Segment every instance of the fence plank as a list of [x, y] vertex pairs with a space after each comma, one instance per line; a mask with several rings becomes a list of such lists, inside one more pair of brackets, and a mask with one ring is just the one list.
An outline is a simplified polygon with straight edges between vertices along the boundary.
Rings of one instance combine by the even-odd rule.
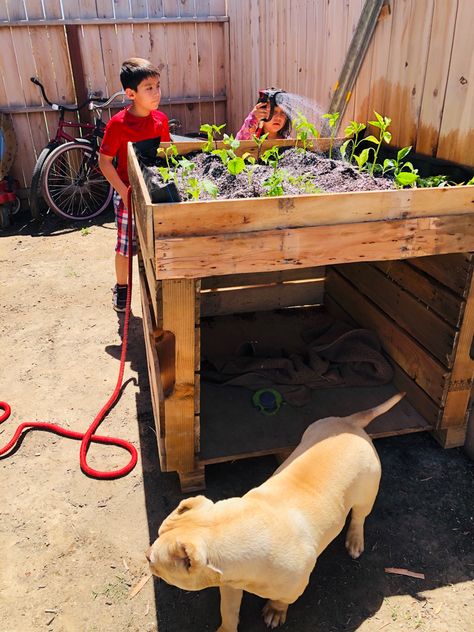
[[449, 67], [451, 55], [447, 52], [451, 50], [451, 46], [454, 36], [455, 21], [458, 5], [457, 0], [448, 2], [436, 0], [434, 6], [434, 10], [427, 64], [427, 71], [421, 104], [420, 121], [417, 137], [416, 151], [427, 155], [436, 156], [442, 116], [446, 93]]

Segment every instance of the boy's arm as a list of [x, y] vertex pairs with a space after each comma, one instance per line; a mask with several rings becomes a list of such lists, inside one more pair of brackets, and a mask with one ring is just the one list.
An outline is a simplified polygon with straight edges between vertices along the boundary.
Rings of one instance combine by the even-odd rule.
[[126, 184], [121, 180], [113, 163], [114, 157], [99, 152], [99, 167], [102, 173], [107, 180], [117, 192], [123, 201], [125, 208], [127, 204], [127, 196], [128, 188]]

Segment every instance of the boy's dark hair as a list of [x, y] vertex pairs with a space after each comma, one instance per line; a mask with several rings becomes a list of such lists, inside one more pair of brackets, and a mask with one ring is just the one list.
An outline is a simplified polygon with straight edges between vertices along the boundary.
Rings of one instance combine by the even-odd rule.
[[129, 88], [135, 91], [137, 90], [139, 84], [145, 79], [149, 77], [160, 77], [160, 73], [159, 69], [146, 59], [138, 58], [129, 58], [122, 63], [120, 74], [120, 80], [124, 90]]

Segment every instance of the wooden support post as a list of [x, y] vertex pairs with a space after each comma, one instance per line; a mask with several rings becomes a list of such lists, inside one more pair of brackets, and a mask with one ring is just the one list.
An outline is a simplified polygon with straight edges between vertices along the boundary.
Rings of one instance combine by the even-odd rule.
[[439, 428], [435, 435], [436, 439], [445, 447], [455, 447], [464, 445], [467, 426], [467, 421], [474, 377], [474, 359], [471, 355], [474, 336], [474, 276], [471, 269], [471, 276], [464, 314], [454, 355], [454, 361], [444, 408]]
[[175, 335], [175, 384], [171, 394], [164, 400], [165, 414], [165, 442], [167, 470], [178, 470], [183, 487], [188, 491], [204, 485], [204, 469], [197, 467], [195, 456], [195, 415], [196, 377], [195, 370], [198, 365], [196, 355], [200, 349], [196, 339], [199, 335], [198, 320], [196, 314], [199, 301], [200, 281], [184, 279], [162, 281], [161, 294], [162, 329]]

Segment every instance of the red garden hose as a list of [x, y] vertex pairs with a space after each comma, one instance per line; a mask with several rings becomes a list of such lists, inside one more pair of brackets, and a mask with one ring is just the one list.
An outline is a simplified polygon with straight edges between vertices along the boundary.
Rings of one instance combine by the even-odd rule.
[[[65, 437], [81, 440], [80, 455], [80, 467], [86, 475], [100, 479], [116, 479], [124, 476], [131, 472], [137, 463], [138, 454], [135, 446], [128, 442], [119, 438], [109, 437], [94, 434], [108, 412], [118, 399], [123, 380], [124, 366], [126, 357], [129, 323], [132, 286], [132, 253], [133, 247], [132, 242], [133, 238], [131, 192], [131, 188], [129, 186], [127, 203], [128, 213], [128, 242], [129, 246], [128, 265], [128, 285], [125, 316], [119, 374], [115, 388], [109, 399], [99, 412], [85, 433], [71, 431], [55, 424], [44, 422], [25, 422], [19, 425], [13, 437], [0, 451], [0, 456], [10, 451], [16, 444], [25, 429], [39, 429], [46, 430]], [[87, 462], [87, 454], [91, 443], [96, 443], [112, 445], [122, 448], [129, 452], [131, 458], [125, 466], [116, 470], [102, 471], [90, 467]], [[6, 402], [0, 401], [0, 410], [4, 410], [0, 417], [0, 424], [10, 416], [11, 408]]]

